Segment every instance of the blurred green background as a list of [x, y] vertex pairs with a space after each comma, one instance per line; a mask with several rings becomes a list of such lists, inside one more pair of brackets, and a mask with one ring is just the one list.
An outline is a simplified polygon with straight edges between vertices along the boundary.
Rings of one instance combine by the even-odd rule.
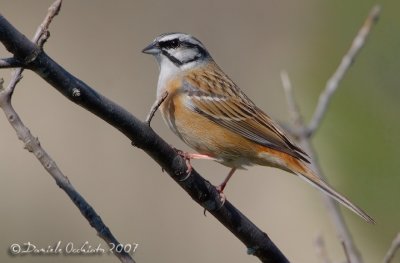
[[[141, 49], [160, 33], [178, 31], [190, 33], [202, 40], [217, 62], [258, 105], [276, 119], [287, 123], [289, 117], [279, 75], [282, 69], [287, 70], [295, 88], [296, 96], [306, 119], [310, 119], [320, 93], [341, 59], [375, 1], [294, 1], [182, 1], [129, 1], [72, 0], [64, 2], [61, 13], [51, 25], [51, 38], [44, 48], [48, 54], [72, 73], [143, 120], [154, 100], [158, 69], [153, 58], [141, 54]], [[135, 257], [138, 262], [258, 262], [257, 258], [246, 255], [246, 248], [210, 215], [203, 217], [201, 209], [149, 157], [139, 150], [131, 147], [129, 141], [117, 131], [91, 114], [68, 101], [32, 72], [25, 72], [23, 80], [17, 88], [13, 101], [17, 111], [82, 195], [90, 202], [121, 242], [139, 244]], [[393, 0], [380, 1], [383, 10], [381, 18], [360, 55], [340, 86], [313, 142], [324, 170], [332, 185], [372, 215], [378, 223], [373, 227], [346, 210], [342, 211], [366, 263], [380, 262], [394, 236], [400, 229], [400, 161], [400, 88], [400, 2]], [[0, 115], [0, 221], [0, 261], [16, 262], [118, 262], [113, 256], [9, 256], [8, 249], [12, 243], [32, 242], [41, 248], [59, 242], [81, 244], [87, 240], [94, 246], [102, 242], [78, 211], [31, 154], [24, 150], [5, 118]], [[239, 171], [226, 190], [226, 197], [272, 238], [292, 262], [321, 262], [315, 252], [314, 238], [320, 234], [324, 237], [329, 255], [334, 262], [343, 262], [345, 256], [317, 191], [300, 180], [280, 170], [255, 166], [247, 171]], [[28, 36], [32, 36], [52, 1], [0, 0], [1, 13], [15, 26]], [[221, 181], [229, 170], [219, 164], [196, 160], [194, 167], [216, 185]], [[165, 140], [179, 148], [189, 150], [166, 127], [157, 114], [152, 126]], [[9, 70], [2, 70], [1, 76], [9, 80]], [[0, 56], [8, 56], [2, 47]], [[400, 262], [399, 255], [392, 262]]]

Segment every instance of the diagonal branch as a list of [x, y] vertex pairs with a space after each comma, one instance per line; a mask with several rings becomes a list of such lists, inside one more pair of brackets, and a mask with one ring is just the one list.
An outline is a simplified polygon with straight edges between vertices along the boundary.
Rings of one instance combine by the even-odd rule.
[[[312, 161], [311, 168], [315, 171], [317, 175], [325, 181], [327, 180], [323, 173], [318, 161], [316, 153], [310, 141], [311, 137], [320, 125], [322, 119], [327, 109], [329, 103], [340, 82], [351, 65], [359, 51], [365, 43], [372, 26], [378, 19], [380, 12], [380, 6], [374, 6], [355, 38], [350, 49], [343, 58], [337, 70], [333, 75], [328, 82], [325, 90], [320, 96], [318, 105], [316, 109], [313, 117], [308, 127], [304, 122], [298, 106], [294, 98], [293, 89], [286, 73], [282, 72], [282, 82], [287, 99], [289, 109], [295, 126], [294, 135], [299, 141], [301, 146], [309, 155]], [[334, 200], [326, 195], [322, 195], [323, 200], [327, 209], [329, 215], [332, 221], [340, 241], [343, 245], [345, 253], [348, 258], [348, 263], [363, 263], [362, 258], [354, 242], [348, 227], [339, 208]]]
[[[68, 178], [64, 175], [50, 155], [43, 149], [37, 137], [34, 137], [22, 121], [17, 113], [14, 109], [11, 103], [10, 91], [14, 89], [16, 85], [22, 77], [18, 68], [13, 74], [12, 79], [6, 88], [2, 88], [2, 80], [0, 84], [0, 105], [10, 124], [15, 130], [20, 140], [23, 141], [25, 149], [33, 153], [47, 171], [53, 178], [58, 186], [66, 193], [78, 208], [82, 214], [97, 231], [99, 236], [108, 244], [106, 245], [114, 244], [114, 248], [119, 243], [94, 209], [76, 190], [70, 182]], [[121, 262], [128, 263], [134, 263], [134, 262], [130, 255], [122, 251], [122, 253], [115, 253]]]
[[363, 25], [354, 39], [352, 43], [350, 48], [342, 59], [341, 62], [332, 77], [327, 81], [325, 89], [320, 95], [316, 109], [307, 129], [308, 136], [312, 136], [319, 127], [322, 120], [326, 112], [331, 100], [332, 95], [334, 94], [345, 75], [355, 60], [361, 49], [364, 45], [370, 32], [372, 27], [378, 20], [380, 13], [381, 7], [377, 5], [373, 7]]
[[[22, 74], [23, 68], [17, 68], [13, 73], [8, 86], [3, 89], [3, 80], [0, 81], [0, 105], [10, 124], [16, 132], [20, 140], [23, 141], [25, 149], [33, 153], [47, 171], [53, 178], [58, 186], [63, 189], [73, 202], [78, 208], [82, 214], [88, 221], [92, 227], [96, 229], [98, 234], [106, 243], [109, 247], [116, 247], [119, 243], [94, 209], [75, 189], [66, 176], [65, 176], [51, 157], [42, 147], [38, 139], [31, 134], [30, 130], [26, 127], [13, 107], [11, 103], [11, 98], [14, 90], [18, 82], [22, 79]], [[58, 14], [61, 7], [61, 0], [57, 0], [51, 5], [43, 22], [39, 27], [32, 41], [41, 48], [49, 37], [48, 28], [53, 18]], [[119, 254], [116, 250], [115, 255], [119, 258], [121, 262], [128, 263], [135, 263], [130, 255], [123, 250]]]
[[207, 210], [239, 239], [244, 243], [247, 248], [248, 253], [257, 256], [262, 262], [281, 263], [289, 262], [283, 254], [267, 235], [262, 231], [228, 201], [222, 206], [218, 193], [215, 187], [193, 170], [188, 177], [186, 173], [187, 168], [184, 160], [161, 138], [145, 123], [139, 120], [124, 109], [110, 100], [98, 93], [83, 82], [72, 75], [48, 56], [43, 50], [39, 49], [8, 22], [4, 17], [0, 15], [0, 40], [7, 49], [17, 58], [26, 63], [25, 67], [35, 72], [73, 102], [85, 108], [115, 127], [131, 140], [132, 144], [142, 149], [148, 154], [199, 204]]

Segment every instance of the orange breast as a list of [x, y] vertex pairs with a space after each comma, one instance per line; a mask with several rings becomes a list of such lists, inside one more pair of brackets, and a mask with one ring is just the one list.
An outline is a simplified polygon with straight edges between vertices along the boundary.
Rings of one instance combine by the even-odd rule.
[[236, 167], [240, 168], [244, 165], [259, 164], [273, 166], [275, 165], [267, 164], [269, 161], [259, 154], [265, 147], [247, 139], [221, 126], [216, 124], [205, 117], [193, 111], [189, 106], [187, 102], [189, 98], [178, 88], [181, 86], [179, 81], [171, 81], [168, 89], [169, 95], [160, 108], [165, 121], [172, 131], [179, 137], [189, 146], [198, 152], [221, 160], [220, 162], [230, 167]]
[[221, 163], [230, 167], [235, 167], [240, 168], [245, 165], [250, 165], [254, 164], [277, 167], [286, 170], [289, 163], [297, 163], [294, 158], [282, 152], [274, 150], [259, 144], [248, 139], [215, 123], [191, 109], [189, 103], [190, 98], [181, 89], [181, 81], [177, 80], [172, 80], [168, 85], [168, 97], [160, 107], [163, 118], [172, 131], [188, 145], [199, 153], [207, 155], [220, 160]]

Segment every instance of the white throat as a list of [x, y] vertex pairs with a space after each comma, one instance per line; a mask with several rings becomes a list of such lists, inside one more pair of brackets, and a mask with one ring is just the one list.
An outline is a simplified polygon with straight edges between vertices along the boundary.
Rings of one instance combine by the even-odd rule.
[[202, 62], [196, 61], [190, 62], [180, 66], [178, 66], [172, 62], [166, 57], [161, 54], [157, 56], [157, 61], [159, 65], [160, 70], [157, 87], [157, 98], [159, 98], [163, 95], [167, 88], [166, 86], [168, 83], [172, 78], [176, 78], [185, 71], [192, 68], [196, 66]]
[[171, 79], [179, 74], [182, 70], [182, 69], [178, 67], [167, 58], [161, 55], [157, 56], [157, 61], [159, 65], [160, 70], [157, 87], [157, 98], [160, 98], [166, 90], [168, 86], [166, 86]]

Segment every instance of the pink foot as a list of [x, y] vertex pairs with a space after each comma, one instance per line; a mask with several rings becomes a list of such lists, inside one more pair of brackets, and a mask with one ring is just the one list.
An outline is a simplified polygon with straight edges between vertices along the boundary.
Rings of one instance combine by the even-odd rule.
[[222, 204], [221, 206], [223, 206], [226, 200], [226, 197], [224, 193], [223, 192], [224, 189], [226, 185], [220, 184], [222, 185], [217, 186], [216, 188], [219, 194], [220, 198], [220, 200]]
[[175, 148], [174, 149], [176, 150], [177, 154], [181, 156], [185, 161], [188, 168], [187, 167], [186, 173], [189, 174], [190, 174], [193, 168], [191, 164], [191, 159], [193, 158], [191, 158], [189, 153], [185, 152], [181, 151], [183, 150], [179, 150]]
[[213, 160], [217, 160], [207, 155], [200, 154], [194, 153], [190, 153], [184, 152], [181, 150], [177, 149], [174, 147], [173, 147], [179, 156], [180, 155], [186, 162], [186, 164], [188, 168], [186, 172], [189, 174], [192, 170], [193, 168], [191, 164], [191, 159], [202, 159]]
[[[226, 197], [224, 193], [223, 192], [224, 187], [225, 189], [226, 184], [224, 185], [222, 184], [216, 187], [217, 192], [218, 191], [221, 203], [221, 206], [219, 207], [222, 207], [226, 201]], [[203, 212], [204, 216], [206, 216], [206, 214], [207, 210], [205, 208]]]

